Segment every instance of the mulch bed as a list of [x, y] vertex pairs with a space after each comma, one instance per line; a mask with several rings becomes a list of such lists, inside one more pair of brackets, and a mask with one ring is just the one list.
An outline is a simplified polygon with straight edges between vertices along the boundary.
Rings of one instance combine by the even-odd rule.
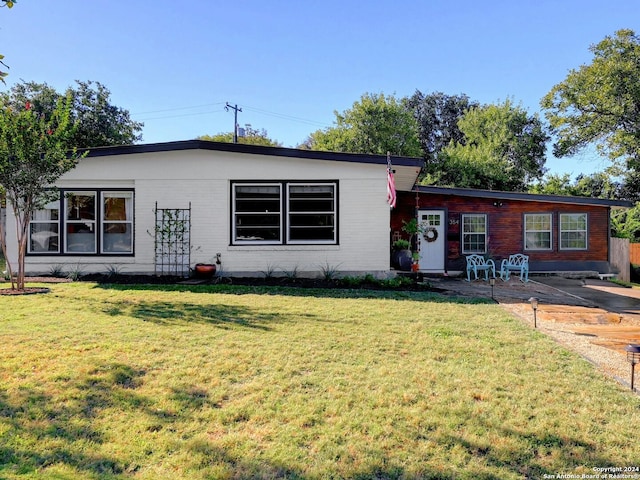
[[115, 284], [165, 284], [192, 284], [204, 285], [221, 284], [251, 286], [268, 286], [300, 288], [333, 289], [346, 289], [389, 290], [442, 292], [442, 289], [435, 288], [427, 282], [425, 283], [416, 281], [396, 287], [374, 282], [363, 281], [356, 284], [350, 283], [338, 278], [333, 279], [317, 278], [262, 277], [223, 277], [217, 276], [210, 279], [200, 279], [196, 277], [187, 279], [180, 277], [144, 275], [118, 275], [90, 274], [84, 276], [79, 280]]
[[[422, 282], [420, 278], [414, 278], [412, 283], [404, 283], [399, 286], [386, 285], [375, 281], [350, 282], [339, 278], [332, 279], [318, 278], [262, 277], [223, 277], [217, 276], [210, 279], [200, 279], [196, 277], [187, 279], [175, 276], [137, 275], [124, 274], [120, 275], [112, 275], [95, 273], [82, 276], [79, 281], [95, 282], [103, 284], [138, 285], [148, 284], [157, 285], [177, 285], [181, 284], [202, 285], [221, 284], [251, 286], [271, 286], [301, 288], [330, 289], [396, 290], [403, 291], [436, 292], [442, 293], [447, 290], [436, 287], [428, 282]], [[51, 277], [27, 277], [26, 282], [31, 283], [64, 283], [73, 281], [67, 278]], [[11, 295], [33, 293], [44, 293], [49, 290], [45, 288], [28, 287], [23, 292], [9, 289], [0, 289], [0, 295]]]
[[51, 289], [45, 288], [30, 287], [26, 287], [22, 290], [8, 288], [0, 289], [0, 295], [27, 295], [38, 294], [49, 293]]

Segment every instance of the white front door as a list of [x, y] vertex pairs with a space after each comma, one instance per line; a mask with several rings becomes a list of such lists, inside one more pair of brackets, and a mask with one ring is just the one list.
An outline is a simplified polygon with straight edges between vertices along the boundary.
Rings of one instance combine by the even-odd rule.
[[442, 210], [418, 210], [418, 223], [422, 230], [418, 235], [419, 252], [420, 254], [419, 263], [421, 271], [440, 272], [444, 272], [445, 262], [445, 239], [446, 235], [445, 220], [445, 212]]

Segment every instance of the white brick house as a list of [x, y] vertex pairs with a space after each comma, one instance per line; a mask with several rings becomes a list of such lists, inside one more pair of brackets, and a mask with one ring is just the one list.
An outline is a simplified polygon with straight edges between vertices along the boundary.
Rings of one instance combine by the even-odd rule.
[[[251, 275], [266, 271], [296, 271], [301, 275], [317, 275], [326, 267], [347, 274], [384, 274], [389, 271], [390, 229], [390, 210], [386, 197], [386, 157], [311, 151], [191, 140], [179, 142], [97, 148], [55, 184], [60, 190], [59, 199], [35, 214], [30, 226], [26, 267], [28, 275], [46, 273], [58, 268], [64, 271], [105, 272], [114, 268], [124, 273], [169, 273], [176, 265], [188, 268], [199, 262], [211, 262], [218, 253], [222, 271], [231, 275]], [[392, 157], [397, 190], [411, 191], [422, 164], [420, 159]], [[16, 261], [16, 239], [7, 235], [9, 258]], [[9, 208], [6, 231], [13, 233], [15, 220]], [[185, 214], [182, 232], [175, 231], [176, 216]], [[183, 240], [185, 247], [175, 245]]]

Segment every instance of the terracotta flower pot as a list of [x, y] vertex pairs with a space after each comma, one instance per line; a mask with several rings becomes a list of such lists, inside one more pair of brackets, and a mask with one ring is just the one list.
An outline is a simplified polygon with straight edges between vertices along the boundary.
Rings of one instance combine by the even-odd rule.
[[205, 264], [199, 263], [194, 266], [194, 273], [197, 278], [206, 279], [212, 279], [216, 272], [216, 264]]

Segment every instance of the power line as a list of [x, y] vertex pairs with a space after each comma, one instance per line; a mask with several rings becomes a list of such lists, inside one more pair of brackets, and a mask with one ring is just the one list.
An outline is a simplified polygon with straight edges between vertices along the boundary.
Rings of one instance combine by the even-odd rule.
[[208, 115], [213, 113], [217, 113], [222, 111], [222, 109], [217, 109], [219, 110], [214, 110], [202, 112], [187, 113], [183, 114], [175, 115], [169, 115], [156, 117], [142, 118], [138, 118], [138, 121], [142, 121], [142, 122], [151, 120], [164, 119], [176, 118], [192, 116], [201, 115]]
[[131, 115], [141, 115], [166, 112], [182, 110], [186, 110], [190, 109], [207, 107], [221, 105], [225, 102], [215, 102], [217, 103], [202, 104], [193, 106], [181, 107], [163, 109], [143, 112], [137, 112]]
[[278, 113], [249, 106], [244, 106], [245, 110], [251, 111], [265, 115], [283, 119], [311, 125], [316, 126], [330, 126], [329, 124], [325, 123], [285, 114]]
[[[225, 104], [225, 102], [218, 102], [214, 103], [204, 104], [190, 106], [162, 109], [131, 114], [132, 117], [143, 116], [138, 121], [146, 121], [160, 119], [180, 118], [189, 116], [202, 115], [221, 112], [223, 108], [210, 110], [203, 112], [186, 113], [174, 115], [167, 115], [144, 118], [144, 115], [157, 113], [174, 112], [199, 108], [216, 106]], [[327, 127], [331, 126], [330, 124], [281, 113], [280, 113], [245, 105], [238, 108], [244, 108], [248, 111], [254, 112], [259, 114], [293, 122], [319, 127]]]

